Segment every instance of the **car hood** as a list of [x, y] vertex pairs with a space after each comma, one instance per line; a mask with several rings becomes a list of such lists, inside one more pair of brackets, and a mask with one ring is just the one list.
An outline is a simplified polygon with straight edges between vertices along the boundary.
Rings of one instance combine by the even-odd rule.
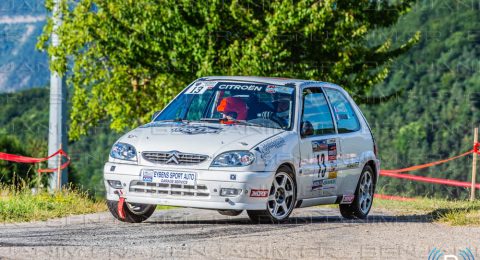
[[119, 142], [129, 143], [135, 146], [137, 152], [150, 151], [178, 151], [184, 153], [204, 154], [213, 157], [224, 151], [237, 150], [249, 150], [259, 143], [271, 137], [284, 132], [284, 130], [271, 128], [242, 125], [240, 124], [229, 125], [210, 123], [192, 123], [170, 122], [153, 122], [137, 128], [120, 138]]

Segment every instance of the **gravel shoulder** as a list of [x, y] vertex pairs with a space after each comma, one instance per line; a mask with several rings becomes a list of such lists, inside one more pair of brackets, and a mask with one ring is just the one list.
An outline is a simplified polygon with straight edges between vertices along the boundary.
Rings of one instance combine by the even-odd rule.
[[458, 255], [459, 251], [468, 247], [476, 257], [480, 257], [480, 227], [453, 227], [432, 222], [432, 218], [427, 215], [397, 215], [393, 212], [374, 210], [367, 220], [343, 220], [335, 208], [317, 207], [296, 210], [288, 223], [277, 225], [255, 225], [250, 223], [245, 213], [235, 217], [222, 216], [215, 211], [194, 209], [176, 209], [156, 211], [147, 222], [139, 224], [129, 224], [116, 221], [107, 213], [100, 213], [68, 217], [41, 222], [10, 224], [0, 224], [0, 259], [66, 259], [111, 259], [128, 258], [132, 259], [163, 258], [188, 259], [286, 259], [297, 258], [316, 259], [320, 258], [339, 259], [411, 259], [426, 258], [433, 247], [439, 248], [447, 254]]

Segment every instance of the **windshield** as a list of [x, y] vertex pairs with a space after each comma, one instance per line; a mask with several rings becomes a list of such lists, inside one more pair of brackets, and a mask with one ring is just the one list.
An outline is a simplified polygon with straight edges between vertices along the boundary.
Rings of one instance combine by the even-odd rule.
[[265, 127], [286, 129], [290, 129], [292, 124], [292, 117], [294, 110], [294, 87], [257, 83], [225, 82], [203, 81], [197, 81], [186, 89], [174, 100], [156, 117], [154, 121], [174, 120], [203, 121], [217, 123], [236, 124], [248, 124]]

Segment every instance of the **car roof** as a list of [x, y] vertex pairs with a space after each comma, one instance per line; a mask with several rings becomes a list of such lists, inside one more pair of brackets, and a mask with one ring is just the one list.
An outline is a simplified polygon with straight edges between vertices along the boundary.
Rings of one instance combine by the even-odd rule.
[[309, 80], [297, 79], [288, 78], [274, 77], [270, 77], [248, 76], [206, 76], [208, 77], [203, 77], [197, 80], [220, 81], [240, 81], [247, 82], [264, 83], [276, 85], [280, 85], [293, 84], [296, 86], [300, 86], [306, 84], [315, 84], [326, 85], [331, 86], [337, 88], [341, 88], [337, 85], [332, 83], [326, 82]]

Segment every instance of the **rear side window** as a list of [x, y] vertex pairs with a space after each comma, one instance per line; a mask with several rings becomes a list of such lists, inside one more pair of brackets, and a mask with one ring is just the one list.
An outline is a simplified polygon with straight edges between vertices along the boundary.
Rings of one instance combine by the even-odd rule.
[[358, 119], [352, 106], [345, 96], [341, 92], [337, 90], [328, 88], [323, 88], [325, 90], [333, 110], [334, 115], [336, 119], [337, 125], [338, 133], [346, 133], [358, 131], [360, 128], [360, 124]]
[[306, 122], [310, 123], [313, 127], [313, 135], [317, 135], [334, 134], [335, 132], [333, 121], [329, 107], [324, 94], [321, 89], [315, 88], [308, 88], [303, 91], [303, 111], [302, 122], [306, 123]]

